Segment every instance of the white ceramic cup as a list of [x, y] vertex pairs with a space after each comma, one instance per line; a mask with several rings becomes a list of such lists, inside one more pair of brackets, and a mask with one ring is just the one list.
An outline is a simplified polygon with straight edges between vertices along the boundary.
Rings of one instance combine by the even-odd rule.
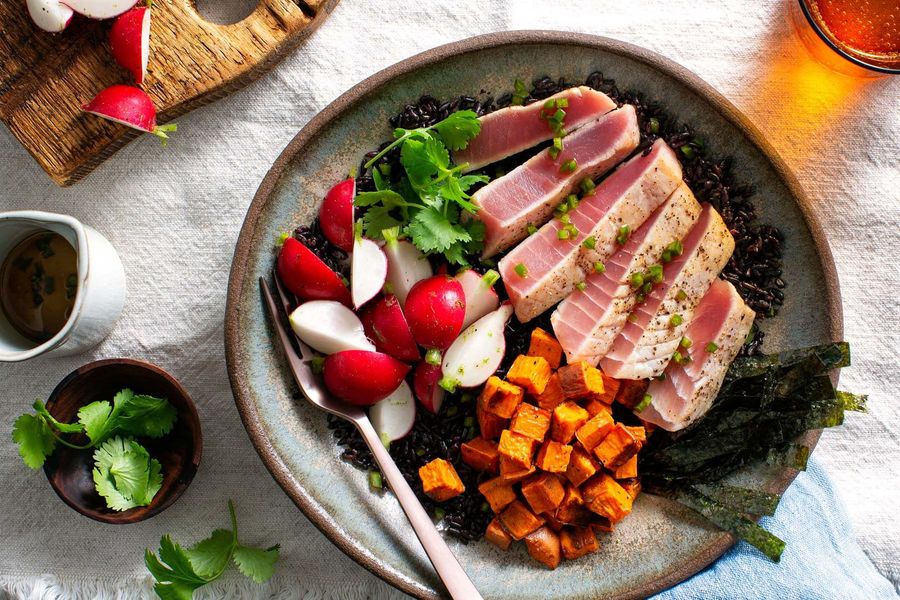
[[124, 307], [126, 288], [125, 272], [117, 253], [108, 240], [96, 231], [70, 216], [36, 211], [0, 212], [0, 265], [14, 247], [32, 234], [49, 230], [62, 236], [74, 247], [77, 257], [78, 287], [72, 314], [61, 331], [48, 341], [38, 344], [19, 334], [11, 325], [2, 310], [0, 310], [0, 362], [18, 362], [46, 354], [62, 356], [81, 353], [99, 344], [112, 330]]

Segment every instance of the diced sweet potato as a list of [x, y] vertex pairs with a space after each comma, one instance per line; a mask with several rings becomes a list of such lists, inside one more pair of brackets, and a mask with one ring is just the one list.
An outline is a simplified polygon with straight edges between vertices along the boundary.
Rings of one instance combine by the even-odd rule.
[[561, 553], [560, 540], [558, 535], [548, 527], [542, 527], [525, 537], [525, 541], [529, 555], [537, 561], [554, 570], [559, 564], [561, 560]]
[[625, 489], [621, 486], [611, 477], [604, 473], [600, 473], [585, 483], [581, 489], [587, 507], [593, 512], [614, 522], [619, 521], [630, 513], [632, 505], [632, 498]]
[[559, 342], [548, 332], [540, 328], [536, 328], [532, 330], [528, 352], [528, 356], [539, 356], [545, 358], [553, 370], [558, 369], [560, 365], [563, 351]]
[[560, 404], [565, 401], [565, 396], [563, 392], [558, 373], [553, 373], [549, 379], [543, 393], [535, 397], [537, 404], [543, 409], [551, 411]]
[[516, 499], [516, 494], [513, 488], [513, 484], [504, 480], [502, 477], [496, 477], [480, 484], [478, 488], [479, 492], [483, 495], [495, 514], [500, 512]]
[[558, 533], [567, 525], [556, 518], [556, 517], [549, 514], [544, 514], [543, 517], [545, 520], [547, 528], [548, 527], [555, 532]]
[[592, 517], [590, 524], [590, 526], [596, 533], [613, 533], [615, 526], [614, 524], [609, 518], [591, 513]]
[[514, 361], [507, 374], [507, 380], [512, 383], [522, 387], [534, 396], [538, 396], [543, 393], [552, 373], [550, 365], [546, 359], [540, 356], [532, 356], [518, 355]]
[[511, 484], [519, 482], [534, 474], [537, 470], [534, 465], [527, 469], [522, 469], [515, 465], [511, 465], [505, 457], [501, 456], [500, 459], [500, 477], [505, 481]]
[[630, 409], [637, 405], [643, 398], [649, 385], [649, 380], [629, 380], [623, 379], [619, 380], [619, 388], [615, 398], [616, 401]]
[[599, 549], [599, 543], [593, 530], [589, 527], [566, 527], [560, 534], [560, 541], [562, 552], [567, 560], [574, 560], [583, 556], [594, 552]]
[[610, 406], [614, 401], [620, 387], [620, 380], [614, 378], [607, 375], [601, 371], [602, 379], [603, 377], [604, 391], [603, 396], [598, 398], [598, 400]]
[[476, 406], [476, 415], [479, 426], [480, 433], [482, 438], [490, 440], [498, 439], [502, 431], [508, 427], [509, 420], [498, 416], [484, 409], [484, 403], [480, 396]]
[[595, 456], [606, 469], [615, 470], [638, 452], [640, 445], [630, 431], [623, 424], [616, 424], [603, 439], [593, 450]]
[[567, 400], [599, 400], [604, 397], [604, 385], [602, 373], [596, 368], [583, 361], [565, 366], [558, 371], [562, 388]]
[[524, 396], [524, 392], [522, 388], [507, 381], [504, 381], [495, 376], [491, 376], [486, 383], [479, 397], [482, 406], [485, 411], [506, 419], [511, 418]]
[[618, 482], [634, 501], [641, 492], [641, 484], [639, 478], [634, 478], [626, 480], [620, 481]]
[[585, 403], [584, 407], [588, 412], [591, 419], [601, 412], [605, 412], [611, 415], [612, 411], [611, 406], [601, 401], [595, 400], [591, 400]]
[[477, 471], [481, 471], [495, 473], [499, 472], [499, 459], [498, 444], [480, 437], [478, 437], [462, 444], [460, 449], [463, 462]]
[[543, 441], [550, 426], [551, 417], [551, 413], [527, 403], [521, 403], [517, 409], [511, 421], [509, 429], [513, 432], [520, 434], [533, 439], [539, 442]]
[[466, 490], [464, 485], [452, 464], [443, 459], [436, 459], [418, 469], [424, 493], [437, 502], [443, 502], [461, 494]]
[[499, 514], [498, 518], [500, 522], [513, 539], [518, 541], [539, 528], [544, 524], [544, 520], [530, 511], [521, 501], [515, 500]]
[[534, 452], [539, 442], [529, 437], [505, 429], [501, 434], [498, 449], [500, 456], [503, 458], [507, 468], [513, 470], [523, 470], [531, 468]]
[[563, 500], [565, 489], [557, 476], [549, 473], [539, 473], [529, 478], [522, 483], [522, 493], [531, 508], [536, 514], [553, 513]]
[[505, 551], [509, 548], [512, 542], [512, 538], [501, 525], [498, 519], [494, 518], [489, 524], [485, 532], [484, 537], [490, 543]]
[[614, 478], [618, 480], [637, 477], [638, 473], [638, 455], [636, 454], [629, 459], [614, 471]]
[[645, 427], [639, 426], [624, 426], [631, 433], [639, 443], [642, 447], [646, 443], [647, 439], [647, 431]]
[[566, 474], [567, 479], [575, 486], [580, 486], [586, 481], [595, 475], [599, 469], [599, 465], [596, 462], [584, 449], [579, 446], [574, 446], [572, 452]]
[[568, 525], [575, 525], [586, 526], [590, 524], [593, 515], [585, 508], [583, 498], [580, 491], [577, 487], [571, 485], [567, 485], [563, 499], [555, 514], [556, 519]]
[[543, 444], [538, 453], [536, 460], [537, 467], [545, 471], [557, 473], [565, 473], [568, 467], [572, 451], [572, 447], [552, 440], [548, 440]]
[[576, 436], [586, 450], [590, 451], [600, 444], [603, 440], [614, 427], [615, 423], [610, 412], [601, 411], [577, 429]]
[[586, 410], [571, 401], [567, 401], [556, 407], [553, 412], [551, 422], [550, 438], [560, 443], [566, 444], [570, 443], [574, 436], [576, 431], [588, 420], [589, 416]]

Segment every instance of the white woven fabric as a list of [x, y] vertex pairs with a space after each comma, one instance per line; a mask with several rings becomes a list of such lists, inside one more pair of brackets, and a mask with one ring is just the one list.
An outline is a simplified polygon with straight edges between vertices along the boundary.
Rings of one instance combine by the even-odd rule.
[[[490, 31], [523, 28], [554, 28], [607, 35], [651, 48], [690, 68], [726, 95], [758, 125], [791, 166], [813, 199], [835, 255], [844, 296], [846, 335], [855, 349], [854, 367], [844, 372], [842, 386], [871, 395], [869, 415], [851, 415], [845, 427], [825, 433], [817, 452], [841, 491], [862, 548], [896, 585], [900, 582], [900, 519], [895, 508], [900, 495], [900, 405], [894, 400], [900, 385], [900, 304], [897, 300], [900, 223], [900, 77], [860, 83], [833, 74], [810, 62], [791, 34], [786, 18], [787, 0], [686, 0], [613, 2], [609, 0], [499, 0], [343, 1], [318, 32], [273, 72], [241, 92], [180, 119], [178, 133], [165, 151], [150, 136], [132, 143], [82, 183], [68, 190], [55, 187], [4, 127], [0, 129], [0, 209], [39, 209], [71, 214], [105, 233], [120, 252], [129, 278], [129, 295], [124, 315], [110, 338], [91, 355], [0, 366], [0, 484], [0, 588], [16, 598], [147, 598], [150, 592], [141, 554], [167, 532], [188, 543], [227, 523], [226, 499], [234, 498], [246, 542], [283, 544], [279, 575], [268, 586], [247, 588], [234, 576], [206, 597], [250, 598], [386, 598], [399, 596], [332, 546], [289, 501], [262, 465], [241, 426], [227, 381], [223, 353], [222, 324], [227, 278], [234, 245], [245, 211], [263, 175], [288, 141], [318, 110], [359, 80], [403, 58], [439, 44]], [[204, 459], [196, 479], [179, 502], [151, 521], [122, 528], [96, 524], [60, 504], [41, 474], [25, 469], [7, 435], [14, 419], [37, 397], [45, 397], [65, 374], [90, 359], [130, 355], [160, 364], [179, 377], [198, 403], [205, 434]]]

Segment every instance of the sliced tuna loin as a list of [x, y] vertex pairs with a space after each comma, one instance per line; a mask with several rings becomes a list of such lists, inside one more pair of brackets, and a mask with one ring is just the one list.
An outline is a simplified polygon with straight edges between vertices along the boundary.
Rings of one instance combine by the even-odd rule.
[[624, 246], [603, 263], [604, 271], [591, 273], [585, 280], [585, 290], [572, 292], [557, 308], [551, 318], [554, 331], [565, 352], [569, 363], [585, 360], [594, 366], [609, 350], [615, 338], [623, 328], [637, 301], [635, 288], [631, 282], [633, 274], [646, 272], [651, 265], [660, 264], [660, 258], [668, 245], [684, 237], [700, 214], [701, 208], [686, 184], [682, 183], [629, 239]]
[[[598, 185], [593, 194], [584, 197], [576, 208], [567, 212], [570, 222], [579, 232], [573, 236], [568, 228], [568, 239], [559, 239], [559, 232], [567, 227], [560, 219], [552, 219], [515, 248], [500, 261], [500, 272], [519, 321], [525, 322], [539, 315], [570, 294], [592, 269], [594, 262], [606, 260], [617, 248], [615, 240], [619, 227], [626, 225], [636, 230], [681, 182], [681, 166], [671, 149], [660, 141], [654, 145], [649, 154], [635, 156]], [[525, 277], [519, 275], [515, 268], [521, 264], [527, 273]], [[587, 248], [584, 243], [588, 236], [592, 238], [594, 249]]]
[[459, 164], [468, 163], [468, 170], [474, 170], [526, 150], [552, 138], [554, 133], [540, 113], [546, 100], [566, 99], [565, 120], [566, 129], [571, 132], [588, 122], [616, 108], [615, 103], [606, 95], [588, 87], [582, 86], [565, 90], [546, 99], [524, 106], [513, 106], [495, 111], [479, 118], [481, 130], [465, 149], [454, 154], [454, 163]]
[[665, 379], [652, 381], [647, 392], [651, 397], [651, 404], [640, 413], [640, 418], [655, 424], [668, 431], [676, 431], [688, 426], [708, 411], [722, 384], [729, 366], [736, 356], [748, 335], [755, 317], [754, 311], [747, 306], [732, 285], [718, 278], [712, 285], [697, 307], [684, 335], [691, 345], [679, 351], [686, 360], [670, 362], [664, 372]]
[[663, 281], [653, 287], [645, 301], [638, 304], [626, 320], [626, 325], [614, 341], [609, 353], [600, 361], [601, 369], [612, 377], [624, 379], [641, 379], [658, 376], [678, 349], [684, 332], [696, 306], [726, 264], [734, 249], [734, 240], [719, 214], [709, 204], [704, 204], [700, 216], [683, 241], [683, 253], [663, 267]]
[[[515, 244], [526, 236], [528, 224], [539, 226], [548, 220], [556, 206], [585, 178], [595, 178], [605, 173], [625, 158], [639, 143], [639, 131], [634, 108], [627, 105], [591, 122], [564, 138], [564, 149], [554, 161], [548, 149], [542, 151], [506, 175], [491, 182], [473, 195], [473, 202], [480, 207], [477, 217], [483, 221], [486, 227], [484, 256], [488, 257]], [[573, 171], [562, 167], [567, 164], [573, 166]]]

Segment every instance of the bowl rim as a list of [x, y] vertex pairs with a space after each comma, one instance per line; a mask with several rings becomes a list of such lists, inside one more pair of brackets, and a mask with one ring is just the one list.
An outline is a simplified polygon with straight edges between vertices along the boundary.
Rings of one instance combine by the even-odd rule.
[[116, 525], [137, 523], [150, 519], [170, 507], [185, 492], [192, 482], [201, 463], [203, 442], [201, 421], [194, 400], [178, 380], [164, 369], [152, 363], [142, 360], [126, 358], [111, 358], [90, 362], [72, 371], [59, 382], [47, 398], [46, 406], [50, 412], [58, 395], [75, 380], [99, 368], [113, 367], [126, 365], [143, 369], [165, 380], [176, 389], [184, 402], [189, 413], [196, 426], [189, 424], [194, 452], [190, 457], [193, 468], [188, 472], [183, 471], [179, 478], [179, 485], [173, 488], [169, 495], [156, 505], [151, 502], [137, 518], [126, 516], [130, 511], [104, 513], [87, 511], [79, 504], [73, 501], [56, 486], [48, 471], [47, 464], [42, 469], [52, 489], [63, 502], [80, 514], [95, 521]]
[[[692, 71], [652, 50], [604, 36], [552, 30], [511, 30], [480, 35], [436, 47], [400, 61], [376, 73], [350, 88], [313, 117], [286, 146], [262, 181], [249, 207], [235, 248], [227, 295], [225, 326], [225, 352], [228, 373], [239, 414], [253, 444], [268, 470], [285, 492], [318, 529], [343, 552], [365, 568], [391, 585], [416, 598], [432, 600], [441, 597], [414, 579], [381, 563], [354, 542], [289, 470], [270, 441], [251, 397], [240, 345], [243, 315], [239, 308], [245, 285], [256, 286], [256, 277], [247, 278], [251, 245], [260, 216], [290, 163], [303, 147], [346, 110], [366, 99], [392, 80], [447, 59], [485, 50], [518, 45], [553, 45], [587, 47], [635, 60], [675, 80], [701, 97], [741, 132], [763, 155], [793, 196], [809, 229], [825, 279], [826, 295], [824, 299], [831, 339], [837, 341], [843, 338], [843, 313], [838, 276], [829, 244], [810, 200], [785, 162], [756, 126], [726, 98]], [[724, 531], [715, 541], [656, 579], [643, 582], [621, 594], [621, 598], [642, 598], [673, 586], [702, 570], [734, 545], [736, 539]], [[772, 484], [779, 491], [785, 490], [798, 473], [784, 472]], [[822, 431], [811, 431], [803, 439], [814, 448]]]

